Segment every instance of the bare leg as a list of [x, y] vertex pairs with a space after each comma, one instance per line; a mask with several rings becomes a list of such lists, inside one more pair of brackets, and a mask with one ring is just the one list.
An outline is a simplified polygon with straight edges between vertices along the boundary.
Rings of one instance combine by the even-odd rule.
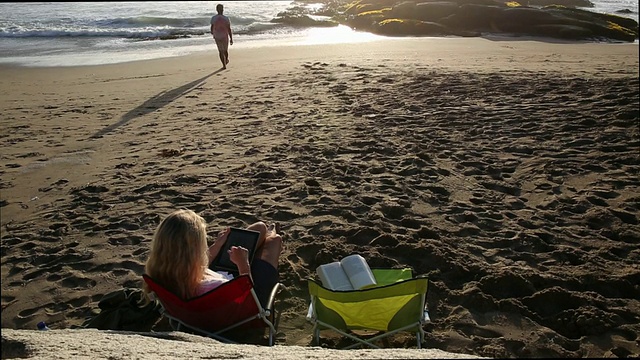
[[282, 251], [282, 237], [278, 233], [280, 230], [280, 223], [272, 224], [268, 227], [262, 222], [258, 222], [249, 226], [247, 229], [260, 232], [260, 236], [254, 257], [262, 259], [278, 269], [278, 265], [279, 257]]
[[264, 245], [265, 241], [265, 240], [269, 234], [269, 230], [264, 222], [257, 222], [246, 228], [249, 230], [260, 232], [260, 235], [257, 246], [258, 251]]
[[278, 269], [279, 258], [282, 250], [282, 237], [279, 235], [274, 235], [267, 238], [262, 248], [259, 248], [256, 252], [255, 256], [272, 265], [276, 269]]
[[226, 69], [226, 65], [225, 56], [223, 52], [221, 50], [219, 53], [219, 56], [223, 66], [223, 69]]

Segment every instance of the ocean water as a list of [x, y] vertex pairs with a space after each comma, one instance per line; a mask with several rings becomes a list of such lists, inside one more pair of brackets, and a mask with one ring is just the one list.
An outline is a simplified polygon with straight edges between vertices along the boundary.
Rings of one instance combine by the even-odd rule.
[[[104, 64], [184, 55], [196, 52], [213, 50], [214, 46], [209, 31], [209, 20], [214, 15], [217, 2], [207, 1], [136, 1], [132, 2], [50, 2], [0, 3], [0, 65], [9, 63], [25, 66], [64, 66]], [[291, 1], [238, 1], [225, 3], [225, 15], [229, 16], [234, 33], [234, 48], [245, 47], [284, 45], [290, 46], [329, 43], [375, 41], [384, 37], [355, 31], [345, 26], [331, 27], [303, 27], [271, 22], [282, 12], [297, 6], [306, 7], [311, 10], [321, 8], [321, 3], [299, 3]], [[592, 0], [595, 6], [586, 10], [605, 13], [614, 13], [619, 10], [628, 9], [632, 13], [619, 15], [638, 20], [638, 0]]]

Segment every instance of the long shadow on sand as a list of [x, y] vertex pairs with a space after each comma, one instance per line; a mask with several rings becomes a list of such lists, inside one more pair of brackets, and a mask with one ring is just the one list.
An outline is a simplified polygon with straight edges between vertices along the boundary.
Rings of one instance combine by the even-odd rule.
[[166, 105], [190, 92], [203, 82], [208, 78], [224, 70], [222, 68], [203, 77], [171, 90], [167, 91], [163, 91], [152, 97], [140, 105], [123, 115], [119, 121], [102, 129], [89, 138], [99, 138], [126, 124], [137, 117], [145, 115]]

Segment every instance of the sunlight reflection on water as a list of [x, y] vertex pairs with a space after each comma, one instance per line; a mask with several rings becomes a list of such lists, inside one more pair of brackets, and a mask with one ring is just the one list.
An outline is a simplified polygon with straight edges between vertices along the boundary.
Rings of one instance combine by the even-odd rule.
[[311, 28], [306, 31], [306, 36], [303, 41], [304, 45], [325, 44], [350, 43], [356, 43], [373, 41], [385, 38], [385, 37], [365, 32], [355, 31], [348, 26], [340, 25], [340, 26], [328, 28]]
[[244, 42], [238, 42], [239, 47], [289, 46], [306, 45], [338, 44], [351, 43], [363, 43], [386, 39], [387, 37], [365, 32], [356, 31], [345, 25], [340, 25], [335, 27], [315, 28], [311, 28], [287, 34], [281, 38], [273, 37], [273, 36], [259, 40]]

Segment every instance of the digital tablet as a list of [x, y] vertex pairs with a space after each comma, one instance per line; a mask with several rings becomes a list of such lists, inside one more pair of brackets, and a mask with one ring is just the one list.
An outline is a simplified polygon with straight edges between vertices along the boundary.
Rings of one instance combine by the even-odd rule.
[[216, 271], [226, 271], [230, 273], [237, 273], [238, 271], [237, 267], [231, 260], [228, 251], [233, 246], [238, 246], [246, 248], [249, 252], [249, 263], [251, 264], [255, 253], [260, 235], [258, 231], [249, 230], [231, 227], [226, 242], [214, 260], [210, 265], [210, 269]]

